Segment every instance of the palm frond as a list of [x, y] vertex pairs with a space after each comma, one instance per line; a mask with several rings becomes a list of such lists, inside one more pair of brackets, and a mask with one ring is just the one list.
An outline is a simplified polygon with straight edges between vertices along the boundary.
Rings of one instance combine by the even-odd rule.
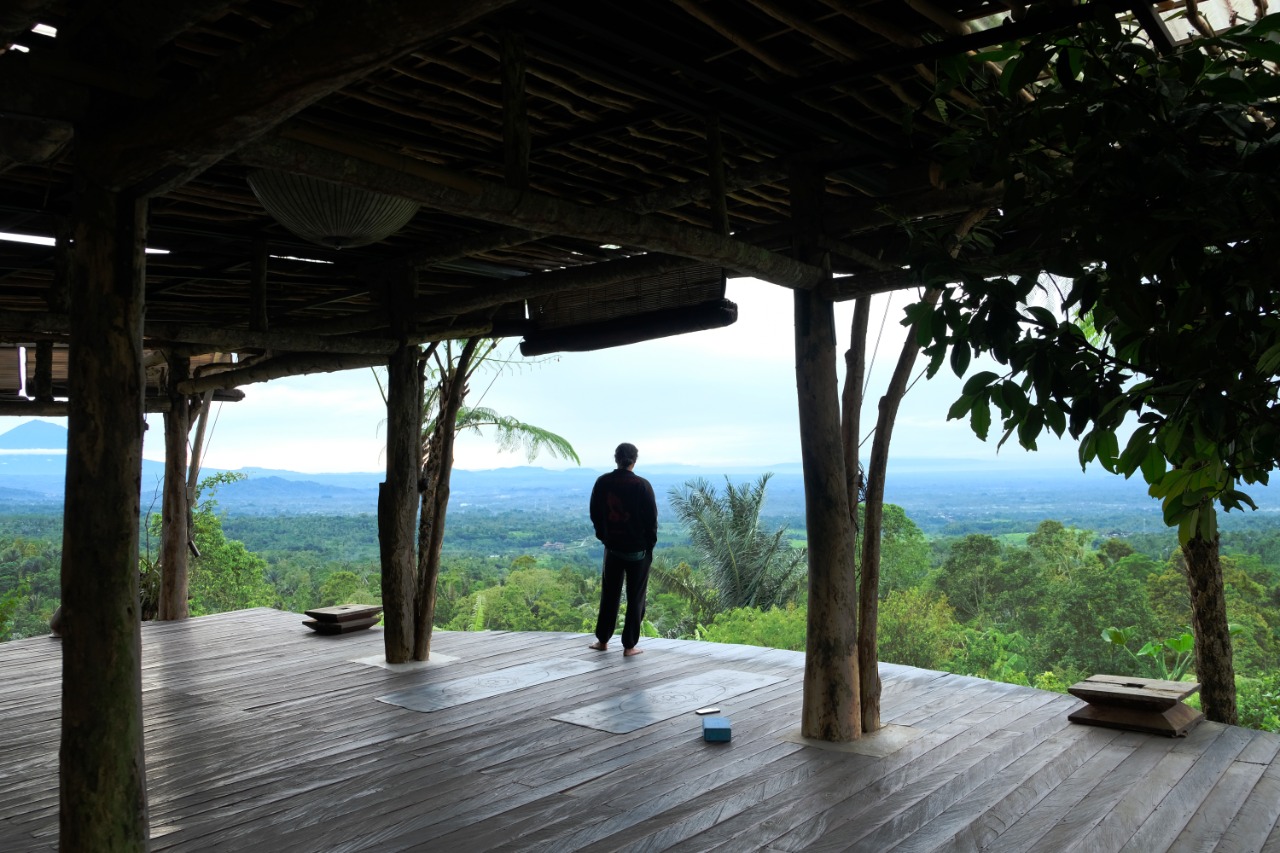
[[508, 416], [504, 416], [487, 407], [461, 408], [455, 426], [459, 432], [469, 429], [481, 433], [488, 428], [493, 428], [500, 452], [522, 451], [530, 463], [545, 451], [554, 458], [569, 459], [580, 465], [580, 460], [570, 442], [558, 434]]

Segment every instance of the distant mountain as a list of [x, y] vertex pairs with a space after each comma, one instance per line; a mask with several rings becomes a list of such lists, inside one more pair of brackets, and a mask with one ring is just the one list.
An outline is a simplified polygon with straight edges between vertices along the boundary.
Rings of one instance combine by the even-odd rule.
[[65, 454], [67, 439], [67, 429], [61, 425], [39, 420], [25, 423], [0, 434], [0, 451], [11, 450], [55, 450]]
[[[1026, 526], [1048, 518], [1108, 533], [1122, 523], [1126, 531], [1164, 529], [1158, 502], [1149, 497], [1141, 480], [1126, 480], [1095, 468], [1084, 473], [1072, 467], [1002, 466], [998, 471], [982, 460], [958, 459], [893, 459], [886, 485], [886, 501], [900, 505], [926, 531], [999, 529], [1014, 520]], [[314, 474], [263, 468], [244, 468], [245, 479], [219, 486], [215, 497], [221, 511], [234, 515], [376, 515], [378, 488], [384, 472]], [[585, 514], [591, 487], [603, 470], [584, 468], [557, 470], [526, 466], [476, 471], [455, 470], [451, 482], [450, 513], [536, 512]], [[671, 491], [698, 477], [722, 491], [727, 476], [734, 483], [751, 482], [765, 472], [771, 473], [764, 513], [801, 526], [804, 520], [804, 491], [800, 465], [792, 463], [755, 468], [713, 469], [682, 465], [648, 465], [637, 469], [652, 482], [663, 506]], [[21, 452], [0, 450], [0, 514], [60, 511], [64, 485], [65, 453], [31, 453], [45, 448], [24, 447]], [[58, 425], [33, 423], [22, 426], [23, 435], [4, 434], [0, 446], [34, 442], [65, 447], [66, 429]], [[142, 478], [142, 506], [157, 506], [164, 465], [146, 460]], [[1264, 488], [1248, 489], [1264, 513], [1275, 513], [1280, 505]], [[1236, 523], [1255, 514], [1232, 513], [1223, 523]]]
[[[0, 486], [6, 489], [0, 492], [0, 512], [9, 511], [14, 502], [7, 490], [18, 490], [29, 494], [31, 501], [60, 503], [64, 492], [67, 438], [68, 430], [62, 425], [38, 420], [25, 423], [0, 434]], [[143, 459], [142, 470], [142, 493], [149, 496], [163, 479], [163, 463]]]

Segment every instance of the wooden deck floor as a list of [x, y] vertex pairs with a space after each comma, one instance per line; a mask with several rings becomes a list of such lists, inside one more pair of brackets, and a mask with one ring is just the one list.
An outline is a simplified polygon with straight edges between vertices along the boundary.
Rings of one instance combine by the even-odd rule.
[[[295, 614], [255, 610], [145, 627], [143, 632], [147, 770], [154, 851], [448, 851], [836, 851], [1280, 851], [1280, 736], [1205, 722], [1181, 740], [1069, 724], [1066, 717], [1079, 703], [1068, 696], [917, 669], [883, 665], [885, 731], [848, 751], [804, 744], [798, 739], [802, 654], [684, 641], [644, 641], [645, 655], [624, 660], [616, 643], [608, 654], [590, 651], [582, 634], [437, 633], [430, 664], [383, 668], [378, 630], [328, 637], [311, 633]], [[59, 640], [39, 638], [0, 645], [0, 852], [18, 853], [56, 848]], [[735, 695], [731, 685], [716, 703], [733, 724], [730, 744], [706, 744], [692, 709], [718, 688], [691, 689], [712, 672], [722, 685], [742, 673], [765, 685]], [[619, 734], [556, 719], [605, 701], [668, 718]], [[423, 712], [378, 700], [408, 691], [428, 691], [449, 707]], [[561, 668], [521, 687], [511, 668], [557, 660]]]

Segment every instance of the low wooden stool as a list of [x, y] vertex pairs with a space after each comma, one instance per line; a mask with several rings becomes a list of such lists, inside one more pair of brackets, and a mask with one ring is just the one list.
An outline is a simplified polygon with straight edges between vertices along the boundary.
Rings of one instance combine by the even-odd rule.
[[366, 629], [378, 623], [384, 607], [375, 605], [346, 604], [305, 611], [305, 615], [312, 618], [303, 621], [304, 625], [322, 634], [341, 634]]
[[1109, 675], [1094, 675], [1068, 688], [1068, 693], [1089, 703], [1067, 716], [1073, 722], [1175, 737], [1184, 735], [1204, 718], [1202, 713], [1185, 704], [1182, 700], [1196, 693], [1202, 686], [1198, 683]]

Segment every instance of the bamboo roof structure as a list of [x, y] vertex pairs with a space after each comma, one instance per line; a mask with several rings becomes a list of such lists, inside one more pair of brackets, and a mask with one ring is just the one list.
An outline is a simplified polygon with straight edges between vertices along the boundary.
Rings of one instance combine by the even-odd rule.
[[[802, 168], [823, 175], [821, 236], [843, 297], [906, 284], [893, 260], [895, 218], [961, 214], [975, 203], [975, 190], [937, 190], [929, 180], [928, 146], [939, 125], [931, 103], [935, 61], [1071, 21], [1082, 9], [1049, 2], [1007, 5], [987, 0], [673, 0], [653, 3], [447, 2], [421, 14], [415, 2], [318, 3], [295, 0], [186, 0], [112, 3], [22, 0], [0, 16], [0, 231], [34, 241], [0, 240], [0, 402], [6, 413], [27, 412], [34, 384], [36, 344], [70, 340], [64, 256], [81, 173], [113, 190], [147, 199], [146, 347], [201, 356], [234, 352], [236, 364], [197, 370], [184, 389], [193, 393], [297, 373], [382, 363], [403, 334], [422, 341], [480, 333], [524, 337], [528, 353], [607, 346], [733, 322], [734, 306], [723, 303], [723, 276], [750, 275], [792, 288], [820, 287], [823, 271], [789, 257], [798, 224], [791, 208], [791, 179]], [[249, 183], [256, 173], [301, 175], [418, 203], [404, 227], [368, 245], [338, 249], [303, 239], [267, 211]], [[409, 280], [412, 298], [394, 308], [387, 292]], [[1143, 0], [1114, 10], [1155, 20]]]

